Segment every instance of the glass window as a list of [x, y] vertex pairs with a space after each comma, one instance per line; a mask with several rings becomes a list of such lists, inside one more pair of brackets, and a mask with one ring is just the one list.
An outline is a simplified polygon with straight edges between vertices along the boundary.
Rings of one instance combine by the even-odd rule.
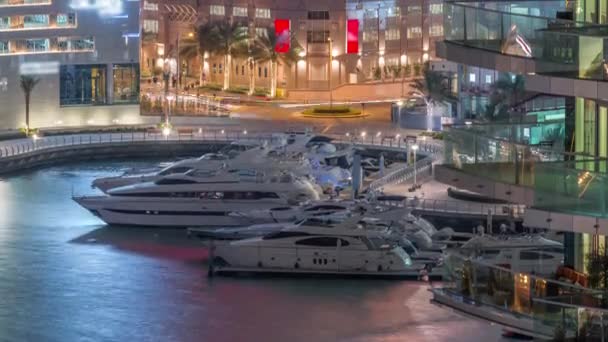
[[31, 27], [48, 27], [49, 25], [49, 15], [43, 14], [38, 14], [34, 15], [27, 15], [23, 16], [24, 27], [28, 28]]
[[378, 10], [376, 9], [366, 9], [364, 13], [364, 18], [370, 19], [377, 18], [378, 16]]
[[310, 43], [327, 43], [330, 36], [330, 31], [326, 30], [322, 31], [308, 31], [307, 34], [307, 42]]
[[268, 29], [264, 27], [256, 27], [255, 30], [256, 36], [259, 37], [268, 37]]
[[0, 54], [7, 54], [10, 52], [9, 47], [9, 41], [5, 40], [0, 40]]
[[520, 254], [520, 259], [523, 260], [542, 260], [551, 259], [555, 258], [552, 255], [548, 254], [531, 251], [521, 251]]
[[29, 52], [41, 52], [48, 51], [49, 49], [49, 40], [47, 39], [27, 39], [26, 41], [25, 39], [26, 51]]
[[247, 7], [233, 7], [233, 16], [246, 17], [248, 16], [248, 11]]
[[421, 12], [422, 8], [422, 7], [418, 5], [413, 5], [415, 6], [408, 6], [407, 9], [408, 13], [416, 13]]
[[400, 38], [400, 30], [396, 28], [390, 28], [385, 31], [385, 40], [399, 40]]
[[74, 13], [71, 13], [67, 14], [59, 14], [57, 15], [56, 24], [58, 27], [69, 26], [74, 26], [75, 24], [75, 15]]
[[400, 7], [389, 7], [387, 10], [387, 17], [399, 17], [400, 15]]
[[437, 25], [431, 25], [429, 28], [429, 35], [433, 37], [443, 36], [443, 25], [441, 24]]
[[443, 12], [443, 4], [430, 4], [429, 6], [429, 10], [431, 14], [442, 14]]
[[311, 238], [307, 238], [299, 240], [294, 243], [297, 245], [305, 246], [324, 247], [337, 247], [338, 238], [334, 237], [315, 237]]
[[485, 75], [485, 83], [487, 84], [491, 84], [492, 82], [492, 75]]
[[255, 17], [257, 18], [268, 19], [272, 16], [271, 15], [270, 9], [266, 8], [256, 8], [255, 11]]
[[62, 65], [60, 68], [60, 105], [64, 106], [71, 105], [81, 105], [102, 104], [106, 103], [106, 65]]
[[113, 66], [113, 101], [116, 103], [137, 103], [139, 96], [139, 64], [136, 63], [132, 64], [118, 64]]
[[329, 11], [308, 11], [308, 19], [311, 20], [329, 20]]
[[144, 1], [143, 9], [149, 11], [158, 11], [158, 4], [149, 2], [150, 1]]
[[476, 82], [476, 74], [474, 73], [470, 73], [469, 76], [469, 82], [474, 83]]
[[365, 30], [364, 30], [362, 34], [362, 41], [365, 42], [374, 42], [378, 40], [378, 33], [377, 28], [370, 28]]
[[418, 38], [422, 37], [422, 30], [420, 26], [416, 26], [412, 27], [408, 27], [407, 30], [407, 38]]
[[149, 20], [145, 19], [144, 21], [143, 19], [143, 30], [144, 32], [153, 33], [158, 33], [159, 29], [158, 22], [157, 20]]
[[10, 24], [11, 22], [10, 17], [0, 17], [0, 29], [10, 29]]
[[225, 15], [225, 7], [222, 5], [210, 5], [210, 15], [214, 15], [223, 16]]

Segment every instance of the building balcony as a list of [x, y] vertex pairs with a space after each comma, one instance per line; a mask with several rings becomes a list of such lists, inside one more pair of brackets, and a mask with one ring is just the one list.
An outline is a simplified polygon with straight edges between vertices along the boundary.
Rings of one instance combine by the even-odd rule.
[[531, 226], [567, 231], [576, 230], [608, 233], [608, 160], [581, 154], [565, 152], [564, 121], [529, 124], [453, 127], [446, 131], [444, 138], [445, 142], [444, 163], [436, 167], [435, 174], [439, 181], [461, 188], [480, 193], [485, 196], [527, 205], [525, 221]]
[[[447, 306], [463, 314], [503, 326], [506, 330], [541, 339], [560, 340], [559, 336], [568, 340], [577, 337], [584, 337], [583, 340], [599, 340], [606, 335], [608, 326], [603, 318], [608, 312], [602, 305], [601, 293], [566, 281], [556, 281], [557, 277], [579, 282], [585, 279], [569, 279], [576, 273], [562, 267], [555, 270], [545, 270], [551, 273], [544, 277], [522, 273], [481, 261], [453, 255], [445, 259], [443, 281], [440, 287], [432, 287], [433, 302], [442, 306]], [[540, 259], [537, 263], [540, 268], [547, 266]], [[514, 249], [513, 253], [529, 253]]]
[[[608, 36], [608, 27], [558, 19], [554, 16], [561, 8], [561, 2], [546, 1], [542, 3], [544, 7], [525, 9], [534, 15], [513, 13], [501, 7], [500, 3], [459, 3], [449, 2], [444, 5], [444, 25], [445, 41], [438, 43], [437, 55], [455, 62], [501, 71], [519, 73], [527, 76], [530, 90], [553, 93], [566, 96], [601, 97], [605, 95], [608, 87], [603, 85], [608, 79], [607, 66], [604, 60], [604, 37]], [[521, 2], [522, 6], [529, 6], [527, 2]], [[508, 2], [515, 5], [519, 2]], [[472, 53], [471, 49], [477, 50]]]

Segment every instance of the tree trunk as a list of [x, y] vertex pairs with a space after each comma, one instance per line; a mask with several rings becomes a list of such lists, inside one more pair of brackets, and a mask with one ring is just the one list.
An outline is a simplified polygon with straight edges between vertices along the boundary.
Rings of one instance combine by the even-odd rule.
[[202, 54], [199, 53], [199, 56], [198, 56], [200, 64], [199, 69], [199, 86], [202, 86], [204, 81], [204, 76], [203, 78], [204, 70], [204, 53]]
[[255, 92], [255, 73], [254, 75], [255, 69], [255, 65], [253, 61], [251, 59], [249, 62], [249, 94], [250, 96], [254, 94]]
[[25, 95], [25, 115], [26, 135], [29, 135], [29, 127], [30, 129], [29, 120], [29, 111], [30, 99], [30, 95], [31, 94], [27, 93]]
[[231, 61], [231, 56], [228, 54], [224, 56], [224, 75], [223, 90], [227, 90], [230, 86], [230, 79], [231, 65], [230, 67]]
[[271, 61], [270, 64], [271, 81], [270, 88], [270, 97], [272, 98], [276, 97], [277, 85], [277, 62], [275, 61]]

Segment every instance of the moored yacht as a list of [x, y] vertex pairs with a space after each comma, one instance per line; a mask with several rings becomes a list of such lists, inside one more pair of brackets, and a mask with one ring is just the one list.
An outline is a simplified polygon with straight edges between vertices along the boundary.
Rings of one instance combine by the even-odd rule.
[[325, 274], [362, 276], [399, 277], [418, 276], [422, 268], [413, 264], [409, 255], [400, 247], [388, 240], [383, 232], [362, 229], [356, 224], [359, 218], [337, 224], [320, 220], [304, 220], [293, 227], [258, 237], [213, 246], [212, 270], [219, 273], [245, 272]]
[[258, 211], [276, 207], [293, 205], [312, 200], [319, 200], [319, 195], [313, 184], [307, 180], [287, 174], [265, 177], [254, 172], [248, 175], [232, 173], [219, 172], [206, 177], [196, 174], [166, 176], [155, 181], [134, 184], [109, 190], [107, 195], [97, 196], [74, 197], [75, 201], [108, 224], [115, 225], [131, 225], [155, 227], [223, 226], [240, 226], [269, 221], [263, 219], [259, 219], [246, 215], [250, 211]]

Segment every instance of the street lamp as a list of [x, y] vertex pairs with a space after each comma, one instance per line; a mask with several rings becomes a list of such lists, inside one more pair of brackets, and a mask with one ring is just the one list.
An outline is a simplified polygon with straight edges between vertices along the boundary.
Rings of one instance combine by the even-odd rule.
[[167, 140], [169, 135], [170, 135], [171, 131], [172, 130], [168, 127], [166, 126], [162, 129], [162, 133], [165, 138], [165, 140]]
[[416, 167], [417, 151], [419, 147], [417, 144], [415, 144], [411, 146], [411, 148], [414, 153], [413, 157], [414, 175], [414, 181], [413, 188], [415, 189], [417, 186], [417, 171]]
[[333, 43], [331, 37], [328, 37], [329, 47], [329, 65], [328, 69], [329, 77], [328, 75], [329, 85], [329, 95], [330, 99], [329, 104], [330, 102], [330, 108], [334, 107], [333, 106], [333, 102], [332, 82], [332, 73], [333, 69], [332, 65], [333, 61], [333, 47], [332, 49]]

